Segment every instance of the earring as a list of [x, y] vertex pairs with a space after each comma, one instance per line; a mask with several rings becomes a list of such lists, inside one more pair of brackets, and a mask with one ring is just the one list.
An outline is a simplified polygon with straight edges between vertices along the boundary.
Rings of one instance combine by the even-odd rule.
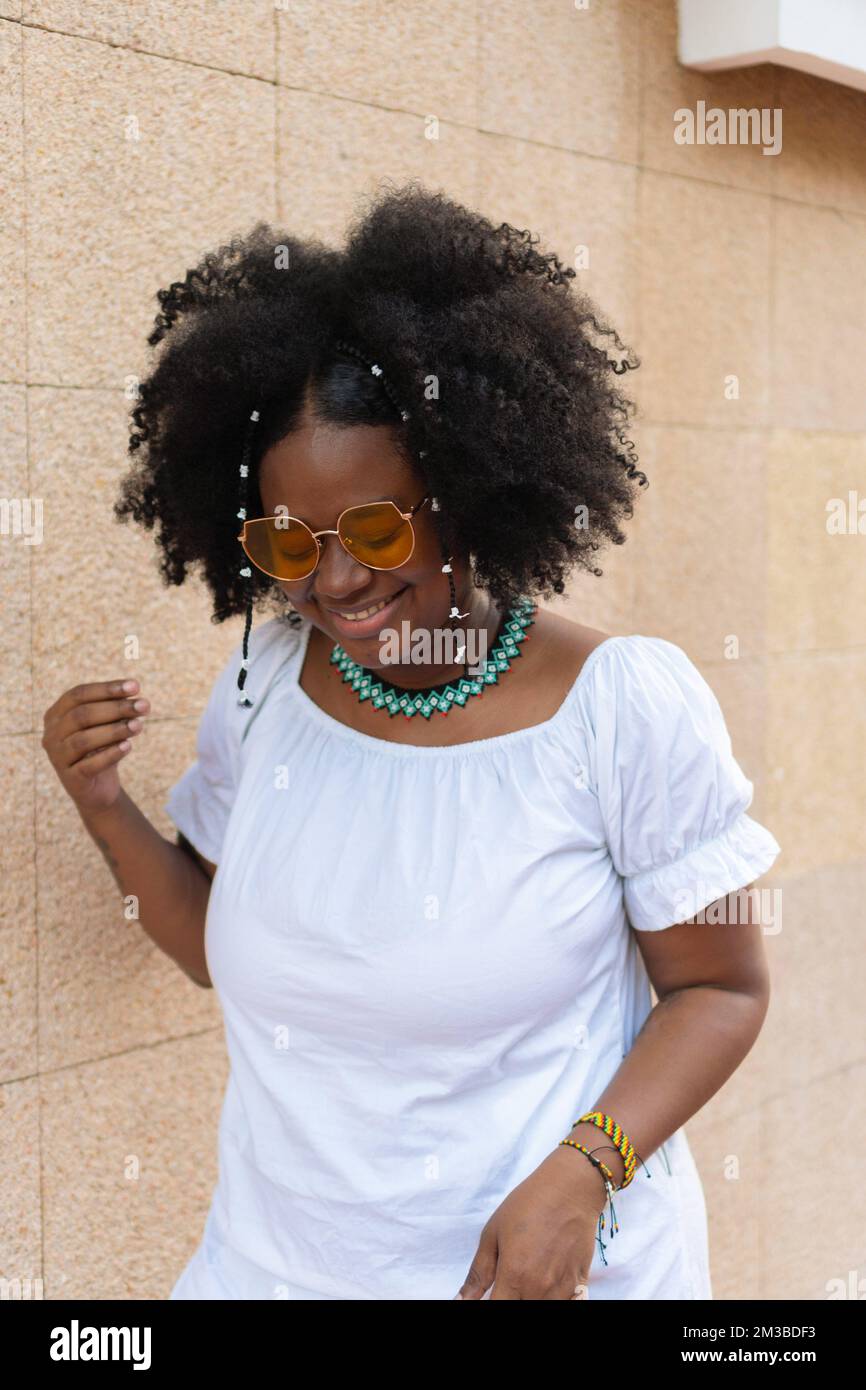
[[296, 610], [289, 599], [284, 595], [282, 595], [287, 609], [285, 616], [286, 621], [294, 628], [299, 627], [303, 621], [302, 615]]

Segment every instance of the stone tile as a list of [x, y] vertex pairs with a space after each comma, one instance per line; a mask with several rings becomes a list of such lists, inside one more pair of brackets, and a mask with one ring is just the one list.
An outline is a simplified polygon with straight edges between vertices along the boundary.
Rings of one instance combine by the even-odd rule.
[[[128, 465], [126, 454], [130, 404], [121, 393], [30, 388], [31, 487], [44, 501], [44, 543], [33, 566], [34, 625], [33, 644], [35, 714], [41, 731], [43, 712], [68, 688], [83, 681], [136, 675], [153, 707], [149, 720], [178, 718], [201, 711], [203, 695], [243, 633], [243, 618], [213, 625], [210, 593], [196, 573], [181, 588], [164, 585], [154, 531], [114, 519], [112, 508]], [[137, 660], [126, 655], [134, 641], [139, 647]]]
[[782, 149], [778, 155], [764, 155], [760, 143], [704, 143], [678, 144], [674, 137], [680, 111], [687, 109], [697, 117], [699, 110], [722, 109], [726, 114], [725, 135], [731, 130], [730, 110], [767, 110], [768, 134], [771, 143], [778, 118], [771, 114], [781, 104], [778, 98], [778, 69], [769, 63], [710, 73], [686, 67], [678, 61], [677, 10], [675, 0], [644, 0], [640, 8], [641, 164], [652, 169], [768, 194], [775, 185], [777, 169], [785, 155], [788, 111], [782, 116]]
[[762, 1202], [766, 1200], [764, 1191], [765, 1157], [760, 1148], [760, 1113], [754, 1106], [739, 1112], [719, 1113], [718, 1094], [685, 1128], [702, 1181], [707, 1209], [711, 1281], [714, 1300], [755, 1299], [760, 1284], [762, 1243], [760, 1223]]
[[535, 146], [506, 136], [479, 135], [479, 204], [494, 223], [505, 221], [540, 238], [540, 251], [556, 253], [562, 263], [578, 271], [571, 286], [597, 300], [600, 316], [608, 319], [627, 344], [636, 346], [637, 276], [636, 253], [637, 169], [607, 160], [588, 158], [567, 150], [549, 149], [540, 160]]
[[765, 445], [763, 436], [755, 431], [646, 427], [642, 466], [650, 481], [639, 500], [638, 571], [635, 594], [635, 620], [639, 628], [679, 643], [695, 661], [756, 660], [764, 649], [765, 581], [761, 566], [767, 524], [765, 496]]
[[768, 692], [766, 718], [768, 737], [766, 801], [769, 824], [783, 850], [772, 870], [777, 877], [805, 874], [861, 860], [866, 852], [866, 785], [862, 774], [866, 759], [866, 705], [862, 696], [866, 685], [866, 653], [862, 651], [771, 655], [766, 663]]
[[695, 662], [713, 690], [722, 709], [730, 736], [735, 757], [754, 787], [754, 799], [748, 813], [760, 821], [765, 811], [768, 773], [766, 762], [766, 660], [740, 657], [731, 660]]
[[34, 753], [30, 736], [0, 736], [0, 756], [4, 770], [4, 801], [15, 809], [15, 814], [7, 817], [0, 843], [0, 1082], [34, 1074], [37, 1069], [37, 969], [35, 903], [36, 896], [33, 773]]
[[[596, 553], [596, 563], [603, 573], [599, 576], [575, 568], [566, 581], [566, 593], [546, 601], [545, 606], [580, 624], [591, 627], [612, 635], [625, 635], [635, 631], [635, 590], [638, 579], [638, 556], [635, 549], [636, 520], [622, 522], [626, 541], [622, 546], [609, 546]], [[643, 498], [640, 494], [635, 509], [636, 516]]]
[[767, 336], [769, 319], [770, 203], [762, 196], [645, 171], [639, 181], [640, 352], [643, 362], [635, 388], [648, 422], [719, 426], [727, 430], [752, 428], [766, 423], [769, 379]]
[[22, 8], [23, 0], [0, 0], [0, 18], [7, 18], [13, 20], [20, 20], [22, 12]]
[[[814, 1300], [862, 1299], [866, 1251], [863, 1234], [866, 1224], [866, 1195], [859, 1183], [844, 1183], [841, 1194], [827, 1165], [826, 1128], [820, 1117], [834, 1115], [845, 1116], [845, 1141], [848, 1152], [857, 1153], [866, 1134], [866, 1115], [857, 1101], [866, 1086], [866, 1063], [842, 1067], [807, 1084], [800, 1083], [769, 1101], [762, 1110], [760, 1139], [762, 1203], [761, 1299]], [[766, 1183], [766, 1156], [778, 1143], [780, 1135], [797, 1137], [795, 1157], [781, 1167], [774, 1182]]]
[[28, 168], [28, 254], [29, 380], [42, 383], [122, 388], [128, 376], [143, 374], [148, 364], [147, 338], [156, 317], [156, 290], [177, 280], [208, 251], [274, 213], [274, 87], [265, 83], [39, 30], [25, 29], [25, 85], [31, 158]]
[[22, 33], [19, 26], [0, 19], [0, 168], [3, 172], [2, 195], [3, 215], [0, 219], [0, 381], [24, 381], [26, 372], [25, 316], [26, 312], [25, 213], [22, 87]]
[[768, 620], [767, 642], [769, 651], [812, 651], [863, 647], [864, 641], [863, 615], [866, 599], [866, 436], [789, 430], [772, 431], [769, 452], [767, 520]]
[[863, 902], [866, 897], [866, 857], [856, 861], [777, 878], [774, 872], [768, 877], [779, 890], [782, 908], [776, 919], [781, 929], [764, 935], [772, 974], [772, 998], [761, 1038], [759, 1061], [762, 1095], [771, 1096], [819, 1083], [827, 1074], [863, 1061]]
[[[214, 1025], [220, 1017], [215, 993], [197, 987], [136, 922], [126, 918], [120, 889], [45, 756], [37, 768], [37, 882], [39, 937], [39, 1069], [45, 1070], [115, 1054]], [[174, 842], [176, 832], [162, 809], [168, 789], [195, 758], [195, 721], [161, 720], [139, 733], [123, 765], [122, 782], [125, 790], [158, 832]]]
[[30, 24], [122, 48], [133, 49], [202, 65], [269, 79], [274, 79], [274, 0], [200, 0], [184, 0], [181, 5], [168, 0], [136, 0], [135, 4], [118, 3], [114, 0], [24, 0], [24, 20]]
[[[445, 0], [432, 7], [423, 0], [403, 0], [396, 6], [385, 0], [357, 0], [336, 10], [324, 0], [284, 0], [274, 6], [277, 27], [278, 81], [287, 87], [410, 112], [444, 122], [477, 125], [480, 88], [478, 67], [479, 15], [475, 5], [458, 0]], [[347, 122], [354, 120], [355, 114], [349, 107], [344, 111]]]
[[567, 593], [545, 601], [544, 606], [576, 622], [613, 635], [628, 634], [632, 629], [634, 573], [629, 567], [628, 556], [623, 554], [624, 547], [600, 553], [597, 560], [604, 573], [600, 578], [575, 570], [567, 584]]
[[8, 511], [0, 511], [0, 607], [3, 617], [0, 639], [0, 733], [14, 733], [30, 730], [32, 721], [31, 620], [31, 595], [32, 571], [40, 553], [41, 520], [37, 501], [28, 491], [25, 387], [0, 384], [0, 497], [8, 506]]
[[0, 1164], [3, 1174], [3, 1220], [0, 1224], [0, 1278], [9, 1281], [9, 1297], [15, 1299], [38, 1299], [43, 1296], [42, 1279], [40, 1187], [40, 1147], [38, 1079], [32, 1078], [0, 1085]]
[[287, 231], [303, 237], [317, 237], [336, 246], [343, 245], [349, 219], [363, 213], [367, 200], [392, 180], [396, 185], [415, 178], [428, 189], [444, 191], [448, 197], [475, 207], [478, 184], [478, 137], [474, 130], [442, 123], [436, 139], [426, 138], [423, 117], [363, 105], [351, 106], [328, 97], [280, 88], [278, 92], [278, 222]]
[[[612, 0], [583, 9], [546, 0], [529, 7], [510, 0], [492, 11], [480, 28], [478, 71], [480, 128], [585, 154], [634, 163], [638, 162], [640, 35], [638, 0]], [[539, 149], [537, 159], [545, 159], [545, 152]]]
[[866, 214], [866, 160], [862, 157], [866, 143], [866, 92], [789, 68], [779, 68], [779, 102], [784, 108], [784, 149], [778, 160], [777, 193], [783, 197], [813, 204], [822, 204]]
[[[480, 204], [493, 223], [505, 220], [518, 228], [531, 230], [543, 252], [555, 251], [562, 263], [580, 269], [572, 284], [575, 292], [588, 294], [596, 303], [599, 317], [608, 321], [628, 346], [632, 345], [636, 314], [634, 266], [636, 171], [624, 165], [585, 157], [563, 150], [550, 150], [543, 162], [536, 159], [532, 147], [507, 136], [480, 135]], [[545, 605], [585, 625], [620, 634], [632, 630], [635, 557], [635, 541], [622, 547], [611, 546], [597, 556], [602, 578], [574, 569], [566, 594], [546, 601]], [[633, 519], [622, 527], [630, 540], [635, 535], [637, 520]], [[616, 383], [628, 396], [632, 379], [628, 375]]]
[[43, 1109], [45, 1296], [50, 1299], [165, 1299], [199, 1241], [217, 1174], [217, 1124], [228, 1071], [221, 1027], [195, 1036], [50, 1073], [41, 1079]]
[[781, 201], [776, 205], [774, 251], [772, 262], [772, 332], [770, 358], [771, 383], [770, 422], [786, 429], [866, 431], [866, 393], [863, 388], [863, 361], [866, 354], [866, 279], [862, 272], [866, 248], [866, 216]]

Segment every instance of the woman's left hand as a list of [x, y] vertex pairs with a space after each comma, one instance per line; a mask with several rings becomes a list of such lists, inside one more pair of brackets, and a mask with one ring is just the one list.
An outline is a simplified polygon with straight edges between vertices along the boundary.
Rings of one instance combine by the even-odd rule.
[[599, 1218], [607, 1198], [601, 1174], [583, 1155], [558, 1147], [536, 1170], [509, 1194], [485, 1224], [467, 1276], [455, 1298], [479, 1300], [483, 1298], [537, 1300], [586, 1298]]

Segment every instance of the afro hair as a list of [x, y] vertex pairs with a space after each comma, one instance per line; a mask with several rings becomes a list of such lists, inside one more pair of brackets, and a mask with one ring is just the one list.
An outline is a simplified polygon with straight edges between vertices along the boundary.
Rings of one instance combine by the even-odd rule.
[[[440, 501], [442, 527], [454, 552], [471, 558], [475, 579], [498, 602], [564, 592], [566, 575], [574, 566], [600, 575], [595, 553], [607, 543], [621, 544], [636, 490], [647, 484], [625, 430], [634, 406], [617, 388], [615, 378], [639, 364], [588, 298], [571, 285], [576, 272], [540, 249], [530, 232], [499, 224], [413, 181], [400, 187], [381, 186], [351, 222], [343, 250], [277, 231], [264, 221], [203, 258], [184, 278], [156, 294], [161, 307], [148, 343], [163, 344], [132, 409], [128, 451], [133, 457], [113, 513], [157, 530], [164, 582], [179, 586], [190, 568], [199, 565], [213, 598], [213, 622], [222, 622], [267, 595], [283, 599], [276, 583], [257, 570], [244, 582], [238, 534], [239, 462], [251, 409], [261, 411], [251, 463], [248, 516], [263, 515], [255, 474], [263, 453], [298, 424], [308, 389], [318, 418], [330, 424], [386, 424]], [[384, 382], [336, 347], [344, 338], [383, 368]]]

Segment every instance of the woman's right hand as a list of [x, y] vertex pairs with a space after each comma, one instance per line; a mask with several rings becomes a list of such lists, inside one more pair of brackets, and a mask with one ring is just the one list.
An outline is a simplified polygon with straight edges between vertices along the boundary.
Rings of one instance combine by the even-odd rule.
[[134, 678], [78, 685], [64, 692], [45, 713], [42, 744], [63, 786], [81, 811], [100, 812], [111, 808], [122, 792], [117, 764], [132, 747], [131, 738], [143, 729], [143, 716], [150, 711], [149, 701], [138, 696], [139, 684]]

